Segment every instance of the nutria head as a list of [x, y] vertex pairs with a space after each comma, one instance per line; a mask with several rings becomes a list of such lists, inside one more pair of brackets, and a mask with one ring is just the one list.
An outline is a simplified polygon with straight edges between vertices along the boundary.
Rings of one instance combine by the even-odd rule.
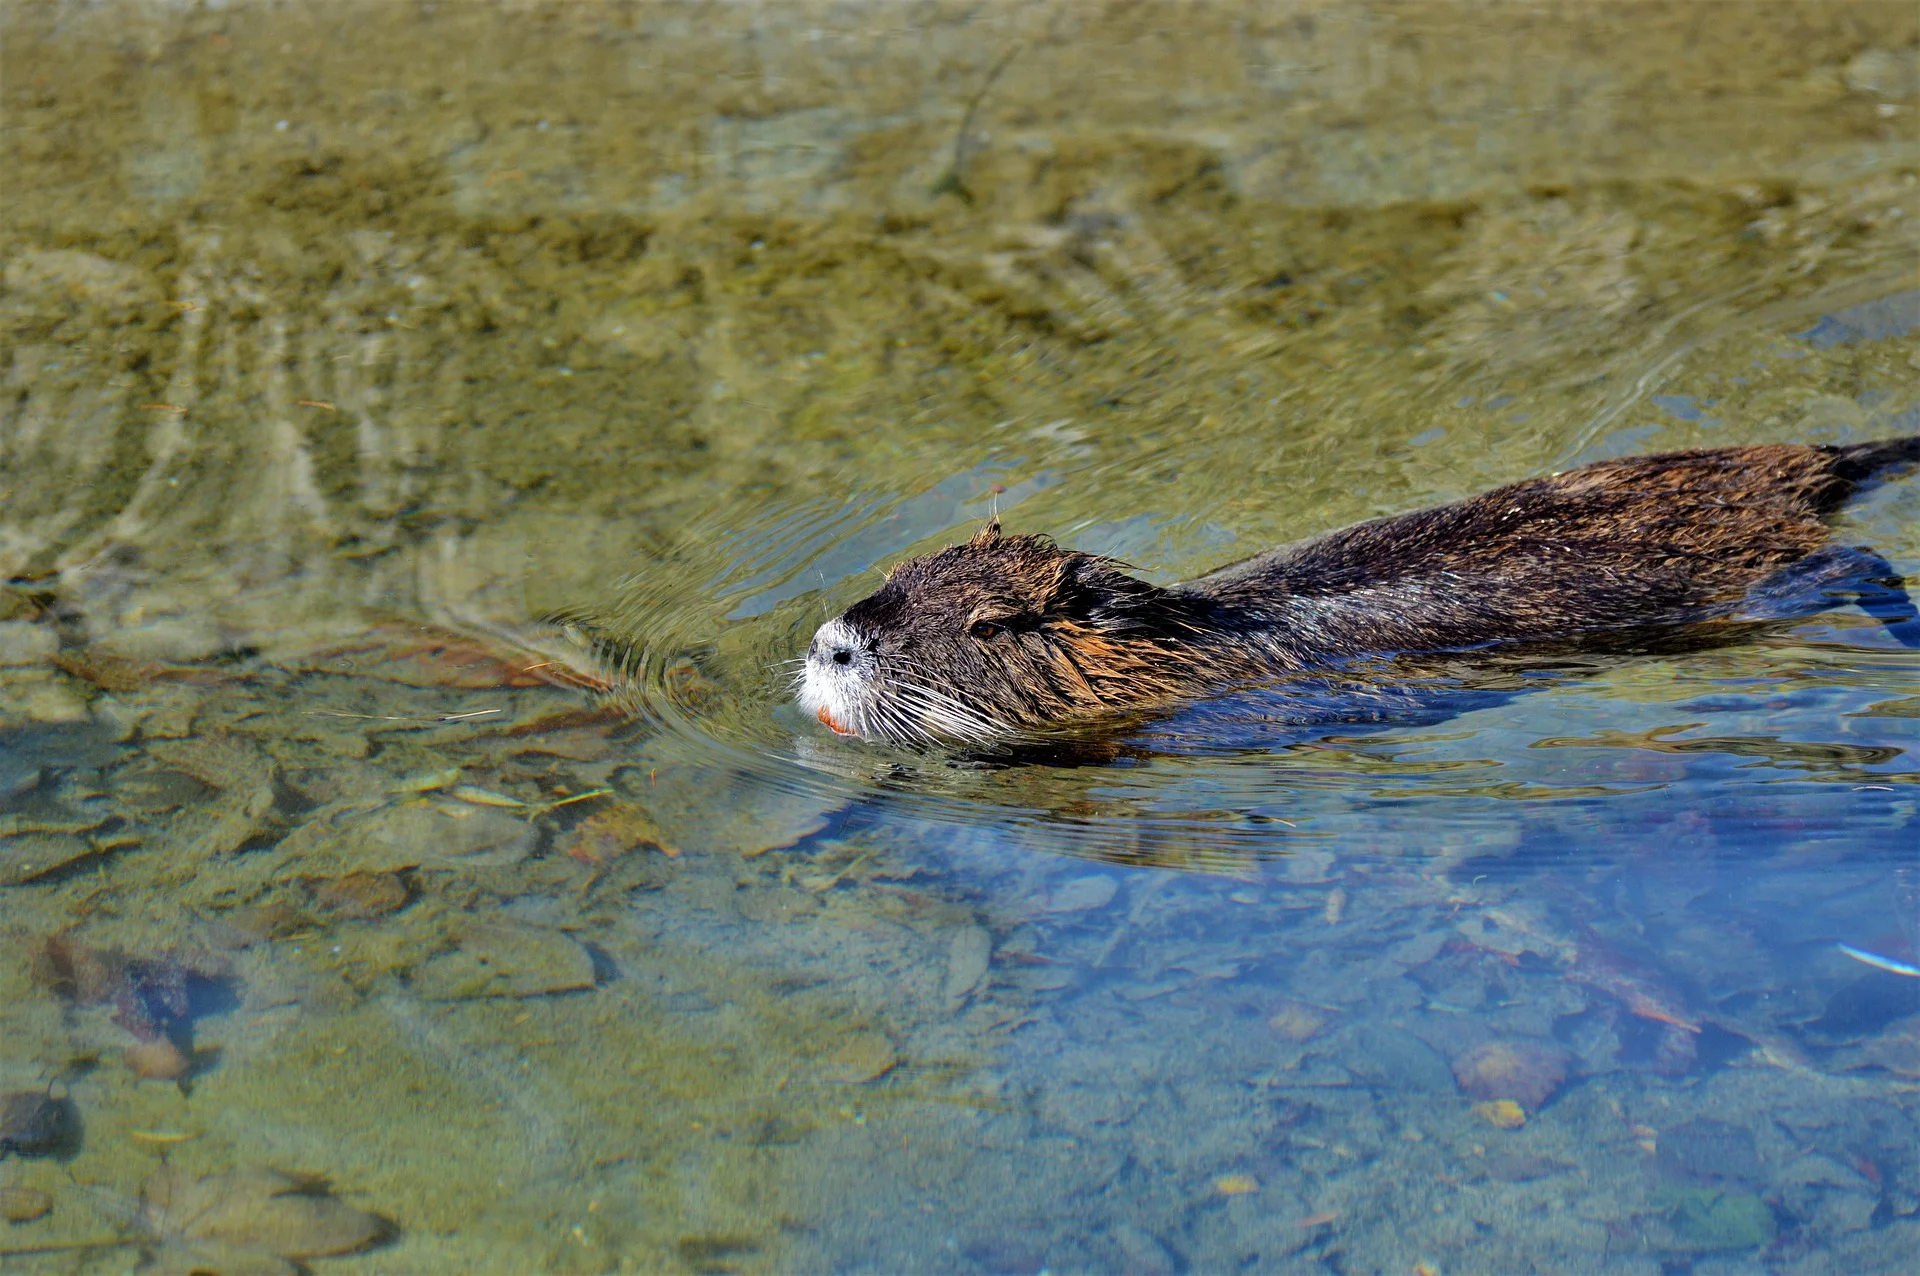
[[1144, 707], [1169, 698], [1191, 683], [1191, 639], [1202, 603], [1129, 577], [1113, 559], [1059, 549], [1047, 536], [1002, 536], [996, 520], [969, 542], [895, 566], [883, 587], [816, 631], [797, 684], [798, 702], [836, 732], [904, 744], [968, 743], [1023, 735], [1106, 712]]

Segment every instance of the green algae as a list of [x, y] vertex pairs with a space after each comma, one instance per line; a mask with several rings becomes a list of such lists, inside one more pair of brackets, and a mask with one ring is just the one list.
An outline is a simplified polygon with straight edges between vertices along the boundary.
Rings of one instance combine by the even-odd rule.
[[1688, 1189], [1677, 1193], [1671, 1205], [1670, 1220], [1679, 1250], [1712, 1251], [1755, 1248], [1773, 1240], [1777, 1227], [1773, 1213], [1762, 1199], [1748, 1192], [1707, 1189]]
[[[1214, 515], [1262, 540], [1470, 485], [1495, 473], [1410, 480], [1387, 460], [1435, 425], [1501, 456], [1502, 476], [1559, 460], [1545, 443], [1591, 406], [1595, 382], [1728, 314], [1887, 265], [1911, 241], [1888, 213], [1914, 160], [1910, 137], [1845, 77], [1860, 43], [1898, 49], [1913, 38], [1901, 6], [1866, 4], [1816, 38], [1823, 13], [1694, 38], [1689, 95], [1632, 96], [1668, 26], [1692, 30], [1683, 10], [1585, 16], [1602, 55], [1550, 22], [1482, 27], [1441, 10], [1262, 24], [1251, 63], [1216, 67], [1212, 32], [1242, 21], [1232, 6], [1200, 10], [1148, 64], [1181, 84], [1226, 76], [1168, 123], [1150, 124], [1143, 89], [1094, 72], [1147, 37], [1126, 17], [1036, 37], [1014, 15], [924, 14], [936, 71], [904, 79], [880, 29], [816, 15], [835, 35], [763, 76], [742, 77], [742, 28], [681, 27], [673, 10], [554, 4], [530, 20], [557, 60], [543, 73], [513, 63], [515, 20], [482, 5], [408, 18], [384, 41], [355, 6], [147, 15], [116, 42], [68, 43], [48, 4], [9, 11], [14, 202], [10, 332], [34, 371], [35, 412], [79, 411], [99, 422], [85, 450], [36, 457], [27, 511], [80, 507], [12, 552], [31, 567], [76, 560], [142, 507], [170, 546], [240, 536], [261, 518], [276, 554], [401, 555], [449, 517], [523, 529], [532, 610], [590, 597], [611, 559], [679, 538], [678, 522], [704, 506], [792, 495], [855, 468], [869, 484], [969, 468], [982, 424], [1006, 423], [1000, 449], [1017, 462], [1036, 424], [1072, 420], [1102, 463], [1034, 512], [1059, 525], [1136, 496], [1161, 471], [1240, 494]], [[1481, 161], [1452, 150], [1455, 124], [1411, 108], [1419, 93], [1349, 82], [1354, 54], [1390, 30], [1414, 80], [1488, 104], [1470, 50], [1496, 46], [1532, 95], [1576, 65], [1589, 77], [1592, 118], [1632, 101], [1602, 139], [1570, 147], [1556, 128], [1588, 126], [1581, 108], [1479, 122]], [[913, 177], [949, 148], [976, 75], [1026, 39], [976, 116], [965, 203]], [[292, 447], [311, 484], [265, 505], [233, 485], [249, 463]], [[144, 484], [156, 439], [139, 405], [191, 398], [164, 492]], [[75, 166], [89, 150], [128, 157], [194, 153], [189, 190], [151, 187], [124, 165]], [[1447, 404], [1506, 385], [1529, 390], [1529, 422], [1489, 422]], [[1328, 139], [1321, 155], [1260, 150], [1262, 93], [1282, 105], [1287, 135]], [[1781, 82], [1762, 145], [1734, 101]], [[248, 385], [257, 378], [292, 436], [260, 437]], [[414, 38], [464, 50], [423, 75], [401, 51]], [[1340, 156], [1332, 139], [1356, 153], [1394, 137], [1403, 163]], [[30, 68], [41, 41], [62, 62], [58, 82]], [[1823, 186], [1837, 154], [1858, 154], [1845, 187]], [[1336, 443], [1364, 428], [1373, 443], [1344, 457]]]

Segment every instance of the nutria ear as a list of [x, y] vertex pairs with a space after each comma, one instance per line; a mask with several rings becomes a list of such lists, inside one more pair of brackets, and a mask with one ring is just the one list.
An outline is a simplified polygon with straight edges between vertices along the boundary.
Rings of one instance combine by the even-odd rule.
[[970, 542], [971, 546], [976, 548], [989, 546], [1000, 538], [1000, 524], [997, 514], [977, 532]]
[[1080, 553], [1070, 553], [1059, 559], [1047, 611], [1079, 622], [1104, 626], [1129, 623], [1131, 610], [1147, 597], [1156, 592], [1153, 587], [1124, 573], [1113, 559]]

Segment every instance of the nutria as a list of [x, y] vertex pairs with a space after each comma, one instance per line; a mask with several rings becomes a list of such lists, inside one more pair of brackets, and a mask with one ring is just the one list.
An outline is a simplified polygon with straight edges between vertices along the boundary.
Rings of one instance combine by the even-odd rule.
[[1595, 643], [1623, 632], [1805, 613], [1853, 596], [1909, 638], [1920, 626], [1888, 565], [1865, 551], [1826, 546], [1829, 516], [1866, 480], [1891, 467], [1920, 460], [1920, 436], [1851, 446], [1764, 445], [1689, 451], [1605, 461], [1510, 485], [1458, 503], [1367, 521], [1241, 561], [1169, 588], [1142, 582], [1107, 557], [1059, 549], [1047, 536], [1002, 536], [997, 519], [969, 541], [895, 566], [883, 587], [816, 631], [798, 681], [798, 701], [835, 732], [898, 743], [981, 743], [1148, 711], [1377, 654]]

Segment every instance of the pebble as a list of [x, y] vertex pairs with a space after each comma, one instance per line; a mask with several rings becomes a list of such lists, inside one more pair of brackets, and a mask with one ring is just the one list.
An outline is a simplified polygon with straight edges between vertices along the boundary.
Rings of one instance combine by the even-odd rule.
[[1155, 1235], [1131, 1224], [1121, 1223], [1112, 1232], [1111, 1239], [1125, 1259], [1125, 1269], [1134, 1276], [1171, 1276], [1186, 1269], [1186, 1265]]
[[1331, 880], [1337, 858], [1332, 852], [1323, 850], [1295, 851], [1284, 863], [1283, 874], [1288, 882], [1298, 885], [1322, 884]]
[[1462, 1090], [1476, 1100], [1512, 1100], [1529, 1110], [1538, 1111], [1557, 1091], [1566, 1078], [1570, 1056], [1554, 1042], [1523, 1040], [1492, 1040], [1465, 1053], [1453, 1062], [1454, 1075]]
[[126, 1050], [125, 1057], [129, 1069], [141, 1080], [179, 1081], [191, 1068], [191, 1058], [171, 1041], [164, 1038], [137, 1043]]
[[1699, 1118], [1672, 1127], [1661, 1133], [1656, 1144], [1657, 1165], [1670, 1179], [1712, 1185], [1764, 1183], [1769, 1175], [1759, 1155], [1753, 1133], [1745, 1127], [1709, 1118]]
[[58, 650], [58, 636], [51, 628], [37, 623], [18, 621], [0, 622], [0, 666], [45, 664]]
[[487, 997], [524, 997], [583, 990], [595, 986], [595, 969], [591, 955], [576, 941], [557, 928], [476, 919], [465, 926], [457, 936], [457, 947], [432, 959], [416, 972], [412, 984], [414, 993], [429, 1000], [463, 1000]]
[[11, 886], [31, 881], [95, 854], [93, 846], [81, 838], [70, 834], [52, 833], [30, 833], [12, 837], [0, 838], [0, 886]]
[[56, 1149], [60, 1145], [66, 1124], [66, 1108], [63, 1102], [37, 1090], [10, 1093], [0, 1100], [0, 1150], [24, 1156], [43, 1155]]
[[1911, 52], [1870, 47], [1854, 56], [1844, 67], [1843, 74], [1847, 87], [1857, 92], [1871, 93], [1883, 98], [1894, 99], [1909, 97], [1920, 90], [1920, 71], [1914, 68]]
[[90, 714], [86, 701], [48, 671], [18, 669], [0, 681], [0, 720], [11, 718], [17, 721], [46, 724], [72, 724], [89, 720]]
[[1348, 1038], [1339, 1061], [1352, 1072], [1370, 1083], [1390, 1089], [1413, 1092], [1452, 1093], [1456, 1087], [1451, 1068], [1431, 1047], [1410, 1032], [1384, 1024], [1369, 1023], [1358, 1026]]
[[336, 919], [361, 920], [384, 916], [404, 908], [411, 900], [411, 892], [403, 875], [396, 872], [377, 872], [355, 871], [336, 878], [313, 883], [310, 893], [312, 902], [318, 910]]
[[51, 1211], [53, 1204], [51, 1195], [38, 1189], [15, 1187], [0, 1187], [0, 1218], [12, 1223], [29, 1222], [43, 1217]]
[[1474, 1104], [1472, 1109], [1475, 1114], [1498, 1128], [1510, 1130], [1524, 1126], [1527, 1120], [1525, 1111], [1517, 1102], [1507, 1099]]
[[1297, 1044], [1304, 1043], [1316, 1035], [1329, 1019], [1329, 1014], [1311, 1005], [1295, 1001], [1288, 1001], [1280, 1005], [1276, 1011], [1267, 1021], [1268, 1026], [1284, 1040]]
[[135, 310], [155, 303], [165, 295], [152, 276], [134, 266], [100, 255], [72, 249], [27, 250], [16, 253], [6, 264], [4, 277], [9, 289], [32, 296], [68, 302], [76, 300], [114, 310]]
[[950, 1007], [957, 1007], [986, 976], [991, 963], [992, 941], [988, 932], [975, 924], [955, 929], [949, 939], [947, 969], [943, 995]]
[[225, 643], [218, 627], [210, 618], [187, 616], [162, 618], [113, 630], [94, 640], [93, 649], [121, 659], [154, 662], [189, 663], [218, 655]]
[[[497, 867], [518, 863], [535, 849], [539, 831], [528, 820], [505, 811], [456, 801], [412, 800], [336, 827], [316, 822], [317, 840], [289, 853], [289, 859], [321, 869], [315, 876], [338, 877], [353, 872], [383, 874], [425, 865]], [[304, 828], [292, 836], [301, 838]]]
[[821, 1076], [824, 1081], [841, 1084], [861, 1084], [874, 1080], [892, 1070], [900, 1060], [891, 1041], [882, 1032], [864, 1031], [856, 1034], [822, 1060]]
[[1102, 907], [1113, 899], [1118, 890], [1118, 884], [1114, 878], [1105, 874], [1093, 874], [1074, 878], [1060, 884], [1049, 892], [1046, 908], [1051, 913], [1065, 913], [1087, 911]]

